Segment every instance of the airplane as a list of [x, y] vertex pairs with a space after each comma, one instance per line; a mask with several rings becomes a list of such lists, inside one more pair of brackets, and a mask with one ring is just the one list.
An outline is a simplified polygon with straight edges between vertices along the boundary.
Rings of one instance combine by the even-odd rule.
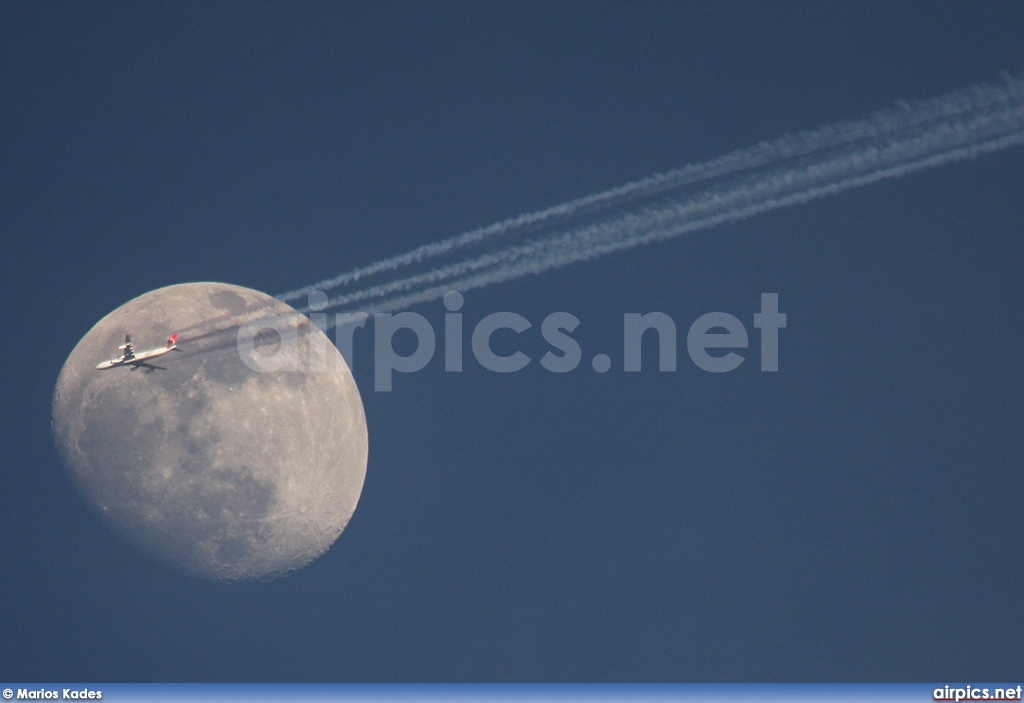
[[122, 353], [120, 357], [98, 364], [95, 368], [101, 370], [123, 366], [128, 366], [133, 371], [142, 366], [150, 370], [161, 369], [165, 371], [165, 367], [155, 366], [146, 362], [172, 351], [181, 351], [177, 346], [177, 334], [172, 335], [166, 342], [165, 347], [150, 350], [135, 354], [130, 338], [130, 333], [126, 333], [124, 344], [118, 347]]

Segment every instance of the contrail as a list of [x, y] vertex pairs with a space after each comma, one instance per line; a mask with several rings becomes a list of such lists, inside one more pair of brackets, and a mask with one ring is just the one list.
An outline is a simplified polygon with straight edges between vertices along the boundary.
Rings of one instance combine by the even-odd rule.
[[896, 108], [876, 112], [862, 120], [846, 122], [777, 139], [700, 164], [691, 165], [533, 213], [525, 214], [408, 252], [277, 297], [293, 301], [317, 290], [335, 293], [327, 305], [346, 310], [389, 311], [442, 297], [448, 290], [467, 290], [513, 279], [644, 244], [682, 235], [874, 183], [1024, 143], [1024, 78], [1005, 76], [999, 85], [983, 84], [928, 100], [898, 103]]

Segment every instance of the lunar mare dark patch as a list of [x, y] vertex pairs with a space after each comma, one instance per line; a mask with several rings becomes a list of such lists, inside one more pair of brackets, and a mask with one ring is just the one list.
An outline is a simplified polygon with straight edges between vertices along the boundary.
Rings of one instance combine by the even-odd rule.
[[240, 314], [246, 310], [247, 304], [246, 299], [240, 295], [231, 291], [222, 291], [213, 292], [209, 294], [208, 299], [213, 307], [220, 310], [236, 314]]

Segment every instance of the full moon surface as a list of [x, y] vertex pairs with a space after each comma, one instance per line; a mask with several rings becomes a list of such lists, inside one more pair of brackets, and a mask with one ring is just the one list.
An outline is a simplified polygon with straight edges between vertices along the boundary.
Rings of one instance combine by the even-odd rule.
[[[77, 344], [61, 370], [53, 397], [53, 435], [68, 474], [86, 500], [113, 529], [146, 553], [196, 575], [226, 581], [272, 578], [299, 569], [326, 551], [346, 527], [356, 507], [364, 483], [368, 451], [367, 425], [359, 392], [345, 360], [323, 332], [288, 305], [257, 290], [210, 282], [173, 285], [136, 297], [101, 319]], [[136, 354], [161, 347], [176, 332], [180, 349], [151, 360], [151, 367], [95, 369], [98, 363], [116, 357], [128, 331]]]

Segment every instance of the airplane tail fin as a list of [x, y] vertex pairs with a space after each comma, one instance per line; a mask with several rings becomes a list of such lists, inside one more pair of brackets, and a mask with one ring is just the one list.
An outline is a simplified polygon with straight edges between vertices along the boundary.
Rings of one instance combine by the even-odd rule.
[[167, 341], [166, 346], [168, 349], [175, 348], [178, 338], [178, 334], [173, 334]]

